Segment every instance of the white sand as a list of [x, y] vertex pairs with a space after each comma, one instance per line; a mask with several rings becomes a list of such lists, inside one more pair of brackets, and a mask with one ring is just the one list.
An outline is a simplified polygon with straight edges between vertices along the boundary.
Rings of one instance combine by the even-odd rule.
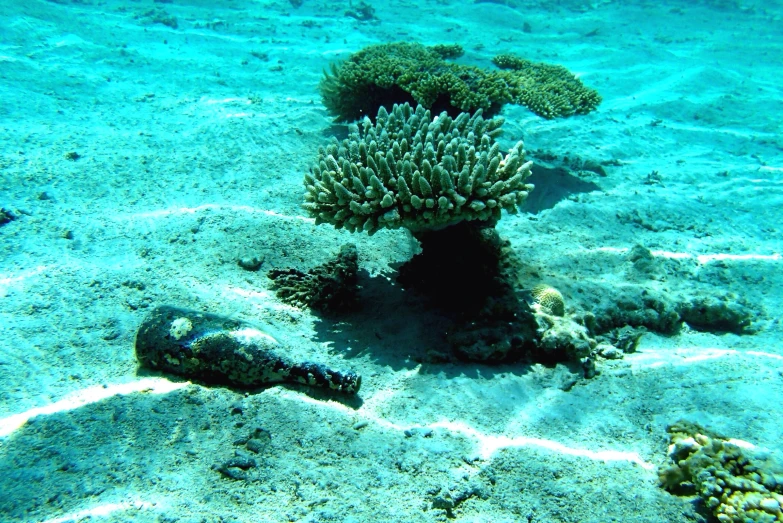
[[[94, 521], [226, 522], [289, 521], [446, 521], [447, 513], [434, 505], [455, 498], [454, 522], [703, 522], [691, 499], [675, 497], [658, 488], [655, 467], [666, 461], [666, 425], [684, 417], [775, 452], [782, 452], [783, 345], [781, 328], [783, 163], [780, 8], [720, 9], [704, 5], [604, 2], [545, 10], [532, 1], [529, 8], [451, 0], [375, 2], [380, 24], [362, 24], [342, 15], [347, 3], [308, 0], [297, 10], [288, 1], [78, 2], [31, 0], [0, 5], [0, 204], [19, 218], [0, 228], [0, 521], [66, 521], [94, 515]], [[302, 177], [319, 146], [343, 129], [332, 125], [316, 90], [322, 69], [330, 62], [372, 43], [397, 40], [463, 44], [466, 62], [485, 66], [501, 51], [567, 66], [605, 97], [597, 113], [548, 122], [519, 107], [507, 106], [504, 143], [524, 139], [529, 150], [598, 161], [620, 161], [604, 178], [581, 173], [601, 190], [573, 196], [536, 215], [505, 216], [498, 227], [533, 273], [559, 287], [573, 308], [590, 285], [640, 284], [622, 253], [639, 243], [658, 253], [668, 270], [651, 288], [731, 293], [747, 299], [760, 313], [756, 335], [710, 334], [688, 330], [670, 338], [645, 334], [639, 352], [614, 362], [600, 361], [601, 376], [562, 391], [574, 368], [519, 365], [498, 366], [417, 364], [432, 335], [400, 293], [378, 275], [413, 255], [416, 246], [404, 231], [382, 232], [370, 238], [315, 226], [301, 212]], [[232, 315], [265, 325], [277, 338], [310, 358], [363, 374], [362, 403], [341, 402], [282, 386], [248, 394], [140, 375], [133, 354], [134, 332], [150, 308], [165, 303]], [[327, 322], [277, 301], [264, 274], [270, 267], [312, 267], [325, 261], [345, 242], [355, 242], [374, 283], [367, 291], [367, 308], [350, 324]], [[250, 481], [230, 481], [211, 468], [238, 453], [251, 454], [258, 463]], [[257, 456], [238, 443], [258, 426], [272, 434], [268, 447]], [[150, 22], [142, 14], [158, 8], [178, 18], [177, 29]], [[243, 254], [266, 257], [259, 273], [243, 271], [235, 262]], [[632, 214], [647, 227], [617, 217]], [[645, 184], [655, 170], [661, 183]], [[665, 252], [684, 256], [666, 262]]]

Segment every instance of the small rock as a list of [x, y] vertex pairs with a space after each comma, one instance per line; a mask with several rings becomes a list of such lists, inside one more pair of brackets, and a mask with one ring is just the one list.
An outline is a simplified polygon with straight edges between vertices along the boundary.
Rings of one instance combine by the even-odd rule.
[[264, 261], [264, 256], [259, 257], [253, 256], [244, 256], [239, 258], [237, 262], [240, 267], [246, 270], [254, 272], [259, 270], [262, 265]]
[[5, 208], [0, 207], [0, 226], [10, 222], [17, 218], [16, 217], [10, 210], [3, 209]]
[[606, 359], [614, 360], [617, 359], [622, 359], [624, 356], [624, 352], [616, 347], [610, 344], [606, 343], [601, 343], [596, 347], [596, 351], [598, 355]]
[[236, 480], [243, 480], [247, 479], [247, 471], [258, 466], [255, 460], [251, 458], [243, 456], [237, 456], [228, 460], [222, 464], [214, 468], [223, 475], [228, 478]]
[[596, 365], [595, 362], [595, 358], [591, 357], [587, 357], [582, 359], [582, 365], [584, 372], [584, 377], [587, 379], [591, 379], [597, 375]]
[[248, 440], [245, 445], [248, 450], [257, 454], [263, 451], [271, 442], [271, 434], [263, 428], [256, 428]]

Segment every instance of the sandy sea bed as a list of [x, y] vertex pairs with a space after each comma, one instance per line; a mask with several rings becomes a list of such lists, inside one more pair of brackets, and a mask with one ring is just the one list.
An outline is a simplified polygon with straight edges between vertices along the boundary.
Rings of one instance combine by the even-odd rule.
[[[0, 5], [0, 204], [18, 217], [0, 229], [0, 518], [4, 521], [76, 521], [93, 510], [97, 521], [472, 521], [605, 522], [706, 521], [691, 499], [674, 497], [657, 487], [656, 467], [666, 462], [666, 425], [684, 417], [780, 454], [783, 357], [781, 324], [783, 180], [782, 10], [763, 2], [753, 6], [603, 2], [544, 5], [393, 0], [377, 7], [378, 23], [362, 23], [343, 15], [344, 3], [307, 0], [297, 9], [289, 1], [75, 2], [31, 0]], [[484, 66], [500, 51], [567, 66], [603, 95], [603, 104], [591, 115], [547, 121], [520, 107], [506, 106], [504, 145], [522, 139], [535, 158], [552, 157], [554, 166], [574, 166], [561, 158], [607, 163], [606, 176], [570, 169], [571, 195], [536, 213], [503, 217], [497, 228], [532, 273], [558, 287], [572, 306], [588, 307], [590, 288], [642, 284], [661, 292], [729, 292], [749, 302], [758, 313], [754, 335], [717, 334], [685, 329], [673, 337], [645, 334], [637, 353], [599, 364], [600, 376], [565, 387], [576, 371], [566, 366], [419, 363], [430, 339], [426, 322], [391, 282], [390, 266], [414, 255], [417, 245], [405, 231], [383, 231], [370, 238], [316, 225], [301, 212], [302, 178], [320, 145], [343, 133], [321, 105], [316, 84], [328, 64], [372, 43], [400, 40], [464, 45], [466, 62]], [[361, 401], [351, 402], [292, 387], [272, 387], [251, 393], [201, 386], [139, 371], [132, 351], [136, 329], [151, 308], [164, 303], [215, 312], [259, 323], [297, 354], [363, 374]], [[366, 308], [346, 321], [328, 320], [280, 303], [264, 274], [270, 267], [310, 268], [327, 260], [348, 241], [357, 245], [365, 275]], [[259, 427], [272, 436], [250, 481], [232, 481], [212, 468], [243, 451], [239, 441]], [[639, 244], [655, 253], [665, 271], [641, 283], [624, 253]], [[243, 271], [236, 260], [247, 255], [264, 256], [261, 272]], [[452, 513], [432, 505], [438, 499], [458, 500]], [[177, 28], [154, 22], [162, 14], [177, 18]]]

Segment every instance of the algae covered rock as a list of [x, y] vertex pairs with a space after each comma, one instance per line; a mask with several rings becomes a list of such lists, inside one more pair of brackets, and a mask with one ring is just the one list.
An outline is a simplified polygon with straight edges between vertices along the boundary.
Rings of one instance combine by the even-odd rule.
[[590, 337], [587, 329], [570, 318], [538, 313], [536, 317], [539, 336], [535, 353], [537, 360], [548, 361], [576, 361], [590, 356], [597, 345], [596, 341]]
[[700, 296], [683, 303], [681, 307], [681, 314], [682, 320], [695, 329], [713, 332], [730, 332], [739, 334], [752, 332], [752, 320], [755, 315], [753, 311], [741, 300], [732, 299], [727, 296]]
[[429, 47], [416, 43], [396, 42], [369, 46], [353, 54], [342, 63], [332, 65], [330, 71], [325, 73], [320, 85], [323, 103], [331, 114], [341, 121], [352, 121], [375, 113], [379, 107], [405, 103], [418, 104], [437, 113], [447, 111], [452, 117], [461, 112], [474, 112], [480, 109], [488, 115], [495, 114], [507, 103], [523, 105], [545, 119], [590, 113], [602, 100], [596, 91], [587, 87], [572, 73], [562, 66], [534, 62], [510, 55], [499, 55], [493, 62], [504, 70], [487, 70], [474, 66], [458, 64], [447, 61], [462, 55], [462, 48], [458, 45], [438, 45]]
[[408, 103], [394, 106], [390, 114], [381, 106], [374, 124], [367, 118], [351, 132], [349, 138], [320, 149], [317, 162], [305, 176], [304, 183], [306, 190], [304, 207], [317, 223], [326, 223], [352, 231], [365, 231], [371, 234], [382, 228], [406, 228], [413, 232], [441, 229], [465, 221], [495, 222], [500, 218], [502, 209], [515, 214], [533, 186], [525, 183], [533, 163], [524, 161], [524, 146], [520, 141], [504, 156], [494, 138], [501, 132], [502, 119], [485, 120], [479, 111], [471, 116], [464, 112], [454, 119], [444, 113], [436, 117], [420, 105], [414, 110]]
[[596, 290], [597, 305], [593, 306], [594, 319], [590, 327], [594, 335], [604, 334], [615, 329], [627, 327], [640, 328], [667, 335], [677, 334], [681, 329], [684, 322], [696, 330], [719, 333], [752, 334], [756, 331], [752, 321], [763, 311], [752, 310], [749, 301], [724, 293], [697, 295], [692, 291], [681, 290], [673, 291], [660, 290], [636, 285], [625, 285], [600, 290], [600, 295]]
[[624, 285], [596, 290], [596, 303], [592, 307], [594, 318], [590, 327], [593, 334], [597, 335], [628, 326], [635, 328], [644, 328], [654, 332], [669, 335], [677, 334], [681, 327], [682, 321], [679, 311], [680, 305], [679, 298], [674, 294], [633, 285]]
[[[594, 373], [594, 358], [596, 354], [598, 342], [590, 336], [590, 331], [581, 314], [566, 315], [565, 299], [560, 291], [547, 284], [537, 284], [531, 289], [530, 293], [532, 300], [531, 306], [537, 328], [536, 336], [531, 347], [531, 353], [536, 361], [552, 362], [565, 361], [580, 361], [584, 364], [591, 364], [590, 378]], [[606, 343], [604, 349], [605, 354], [609, 352], [609, 348], [617, 350]]]

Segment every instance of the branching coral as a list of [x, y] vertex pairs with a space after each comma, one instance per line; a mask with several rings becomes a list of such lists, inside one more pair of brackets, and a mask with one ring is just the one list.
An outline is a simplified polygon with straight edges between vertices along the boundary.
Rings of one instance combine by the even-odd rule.
[[407, 228], [413, 232], [441, 229], [463, 221], [497, 221], [503, 209], [514, 213], [533, 187], [524, 183], [530, 172], [531, 162], [525, 162], [523, 144], [519, 141], [505, 157], [494, 139], [501, 131], [502, 119], [484, 120], [480, 111], [472, 116], [464, 113], [453, 119], [444, 113], [435, 118], [420, 105], [415, 111], [406, 104], [395, 106], [390, 114], [381, 106], [374, 125], [368, 118], [358, 127], [354, 127], [349, 138], [341, 143], [337, 141], [319, 151], [318, 161], [305, 176], [305, 209], [320, 223], [327, 223], [352, 231], [362, 230], [371, 234], [382, 228]]

